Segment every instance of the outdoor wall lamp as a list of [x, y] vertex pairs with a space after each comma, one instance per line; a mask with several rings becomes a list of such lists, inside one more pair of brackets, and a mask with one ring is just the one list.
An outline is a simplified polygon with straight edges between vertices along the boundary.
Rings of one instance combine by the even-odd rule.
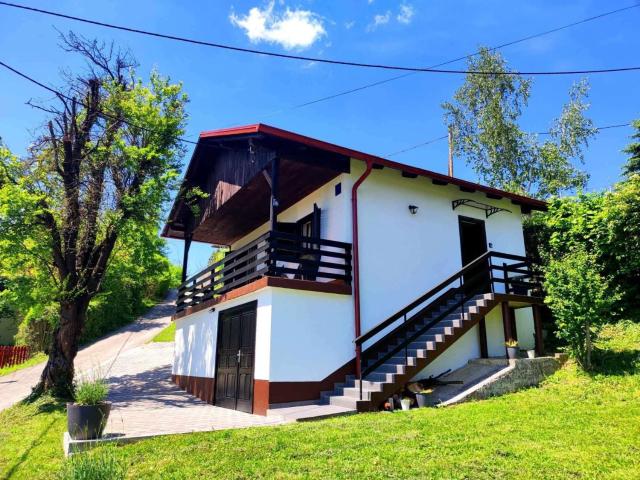
[[415, 205], [409, 205], [408, 208], [411, 214], [414, 215], [417, 213], [419, 207]]

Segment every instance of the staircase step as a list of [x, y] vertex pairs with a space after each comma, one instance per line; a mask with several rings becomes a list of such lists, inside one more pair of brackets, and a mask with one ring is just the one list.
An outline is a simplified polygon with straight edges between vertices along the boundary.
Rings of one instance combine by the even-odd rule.
[[[363, 380], [362, 382], [363, 388], [372, 391], [382, 391], [384, 384], [385, 383], [375, 381]], [[359, 390], [360, 381], [355, 379], [355, 383], [354, 388], [358, 388]]]
[[335, 396], [330, 398], [330, 405], [334, 405], [353, 409], [357, 409], [357, 405], [359, 401], [359, 398], [355, 398], [343, 396]]
[[398, 375], [391, 373], [386, 373], [372, 372], [367, 375], [364, 379], [372, 382], [387, 383], [395, 383], [395, 377]]
[[[360, 388], [351, 388], [345, 389], [344, 396], [349, 398], [353, 398], [360, 399]], [[380, 391], [382, 390], [377, 390], [373, 391], [371, 390], [367, 390], [363, 388], [362, 393], [362, 400], [371, 400], [371, 393]]]
[[375, 369], [373, 373], [387, 373], [400, 374], [404, 374], [406, 370], [406, 365], [388, 364], [382, 364]]

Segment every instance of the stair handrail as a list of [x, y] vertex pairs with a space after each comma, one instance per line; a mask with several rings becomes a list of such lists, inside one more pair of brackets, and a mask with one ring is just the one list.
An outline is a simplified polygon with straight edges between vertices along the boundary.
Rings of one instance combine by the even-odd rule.
[[483, 254], [466, 265], [462, 269], [455, 273], [397, 312], [358, 337], [354, 340], [355, 344], [359, 346], [386, 328], [434, 295], [444, 289], [456, 280], [457, 280], [470, 270], [477, 266], [490, 257], [499, 252], [488, 251]]

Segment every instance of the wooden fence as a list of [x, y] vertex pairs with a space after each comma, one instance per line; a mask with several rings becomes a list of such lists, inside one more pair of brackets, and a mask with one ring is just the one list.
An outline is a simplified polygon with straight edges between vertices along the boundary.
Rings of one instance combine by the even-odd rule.
[[26, 346], [0, 346], [0, 368], [7, 366], [11, 366], [23, 363], [29, 358], [29, 348]]

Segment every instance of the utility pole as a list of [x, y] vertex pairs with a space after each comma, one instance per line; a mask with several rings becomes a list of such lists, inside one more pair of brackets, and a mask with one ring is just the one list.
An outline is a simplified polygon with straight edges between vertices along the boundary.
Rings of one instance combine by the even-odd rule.
[[453, 131], [452, 126], [449, 126], [448, 131], [448, 145], [449, 149], [448, 162], [448, 175], [453, 178]]

